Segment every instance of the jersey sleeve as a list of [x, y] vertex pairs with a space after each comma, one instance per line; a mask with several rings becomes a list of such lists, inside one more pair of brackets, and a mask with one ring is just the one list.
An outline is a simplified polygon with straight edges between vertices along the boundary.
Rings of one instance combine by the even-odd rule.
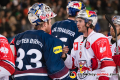
[[[72, 69], [76, 68], [74, 67], [78, 65], [75, 64], [76, 56], [75, 55], [77, 51], [78, 47], [78, 42], [74, 42], [73, 45], [73, 47], [71, 51], [71, 55], [67, 54], [67, 57], [65, 61], [64, 62], [67, 68]], [[77, 47], [74, 46], [77, 45]]]
[[67, 68], [72, 69], [76, 68], [75, 67], [75, 63], [74, 65], [75, 59], [74, 55], [73, 56], [72, 54], [74, 54], [74, 52], [72, 48], [71, 53], [71, 55], [70, 55], [68, 54], [67, 53], [67, 57], [65, 61], [64, 62]]
[[91, 46], [94, 53], [96, 57], [101, 63], [101, 64], [100, 68], [107, 73], [113, 73], [113, 72], [115, 68], [115, 64], [112, 58], [112, 52], [111, 52], [108, 39], [103, 37], [104, 38], [99, 38], [91, 45], [93, 46]]
[[1, 37], [0, 40], [0, 67], [2, 67], [7, 70], [10, 74], [13, 74], [15, 70], [15, 64], [13, 54], [10, 48], [10, 46], [7, 39], [5, 37]]
[[69, 74], [69, 70], [68, 69], [64, 64], [64, 62], [61, 57], [62, 53], [62, 50], [63, 44], [60, 40], [56, 39], [54, 39], [56, 40], [52, 39], [47, 40], [50, 42], [46, 42], [46, 46], [45, 44], [46, 47], [42, 50], [44, 50], [44, 54], [43, 54], [46, 64], [49, 76], [51, 77], [49, 78], [55, 79], [55, 78], [59, 79], [63, 79]]

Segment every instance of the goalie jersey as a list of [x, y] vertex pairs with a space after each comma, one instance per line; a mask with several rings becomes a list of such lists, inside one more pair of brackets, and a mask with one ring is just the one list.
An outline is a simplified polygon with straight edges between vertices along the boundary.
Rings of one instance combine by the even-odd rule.
[[62, 41], [58, 40], [60, 39], [55, 38], [52, 36], [41, 30], [31, 30], [19, 34], [12, 40], [11, 45], [14, 45], [15, 49], [15, 59], [16, 57], [15, 63], [16, 69], [14, 77], [15, 77], [15, 80], [37, 80], [39, 77], [42, 80], [60, 79], [67, 80], [66, 77], [69, 73], [68, 69], [65, 67], [64, 62], [61, 58], [62, 52], [62, 48], [63, 46]]
[[51, 29], [51, 35], [55, 36], [54, 37], [58, 38], [63, 42], [64, 46], [68, 46], [69, 50], [68, 54], [70, 54], [71, 50], [73, 47], [74, 40], [80, 35], [83, 33], [79, 33], [78, 30], [77, 26], [75, 22], [75, 21], [68, 19], [67, 20], [59, 21], [53, 24], [53, 25]]

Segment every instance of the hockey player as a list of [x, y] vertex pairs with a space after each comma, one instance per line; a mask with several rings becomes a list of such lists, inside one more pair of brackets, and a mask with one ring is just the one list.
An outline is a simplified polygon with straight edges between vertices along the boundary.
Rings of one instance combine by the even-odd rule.
[[9, 80], [9, 76], [13, 74], [15, 70], [15, 65], [14, 58], [11, 48], [10, 50], [10, 46], [7, 39], [2, 35], [0, 35], [0, 80]]
[[19, 34], [15, 36], [16, 37], [12, 40], [11, 45], [13, 45], [15, 47], [15, 51], [14, 49], [16, 59], [15, 62], [16, 70], [14, 74], [14, 76], [15, 80], [48, 80], [57, 79], [66, 80], [69, 78], [68, 75], [69, 73], [68, 68], [65, 67], [64, 62], [61, 57], [62, 53], [62, 48], [63, 46], [62, 41], [48, 34], [50, 32], [51, 28], [51, 18], [53, 18], [57, 15], [51, 11], [50, 7], [42, 3], [36, 3], [29, 8], [28, 17], [28, 18], [31, 23], [31, 24], [35, 25], [35, 30], [30, 30]]
[[[117, 66], [120, 66], [120, 55], [116, 55], [116, 39], [114, 30], [112, 26], [110, 24], [110, 32], [111, 36], [108, 37], [111, 49], [113, 58], [114, 61]], [[114, 16], [112, 19], [113, 22], [116, 28], [117, 32], [117, 36], [118, 42], [117, 40], [118, 44], [118, 51], [120, 54], [120, 16]], [[118, 80], [118, 76], [117, 75], [113, 75], [110, 79], [111, 80]], [[114, 74], [116, 74], [116, 70], [114, 70]]]
[[[66, 66], [70, 69], [74, 66], [78, 67], [77, 78], [79, 80], [109, 80], [110, 74], [111, 72], [112, 74], [115, 68], [115, 64], [113, 60], [112, 59], [112, 54], [110, 48], [108, 39], [103, 35], [104, 34], [94, 32], [94, 30], [93, 29], [97, 22], [97, 16], [96, 12], [87, 10], [83, 10], [79, 12], [76, 18], [77, 25], [78, 29], [79, 32], [83, 32], [83, 35], [80, 36], [74, 40], [74, 47], [71, 52], [71, 55], [65, 54], [68, 50], [66, 50], [67, 48], [66, 46], [63, 50], [63, 53], [62, 58], [66, 61], [64, 61]], [[74, 61], [72, 61], [72, 58], [74, 58]]]
[[85, 9], [85, 6], [82, 2], [78, 1], [72, 1], [68, 3], [67, 7], [68, 19], [66, 19], [68, 20], [58, 21], [52, 25], [51, 31], [51, 35], [52, 35], [57, 38], [58, 38], [63, 42], [66, 47], [67, 45], [69, 49], [70, 49], [68, 53], [69, 55], [71, 51], [71, 49], [74, 47], [72, 46], [74, 41], [80, 34], [78, 31], [77, 25], [76, 24], [74, 20], [75, 20], [75, 17], [79, 11]]
[[[79, 11], [85, 9], [85, 6], [82, 2], [78, 1], [72, 1], [70, 2], [69, 2], [66, 8], [67, 9], [68, 19], [67, 20], [59, 21], [58, 21], [52, 25], [51, 34], [52, 35], [57, 38], [61, 40], [63, 42], [64, 46], [68, 46], [69, 50], [68, 54], [70, 54], [71, 50], [73, 47], [74, 40], [81, 34], [83, 33], [79, 33], [78, 30], [77, 26], [75, 22], [75, 17]], [[71, 71], [77, 71], [77, 68], [74, 67]], [[76, 79], [77, 78], [73, 79], [76, 80]]]

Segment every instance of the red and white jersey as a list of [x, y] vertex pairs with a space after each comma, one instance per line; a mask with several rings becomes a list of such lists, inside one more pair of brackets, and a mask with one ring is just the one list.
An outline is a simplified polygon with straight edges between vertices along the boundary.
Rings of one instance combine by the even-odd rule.
[[[106, 76], [110, 77], [110, 73], [114, 73], [113, 72], [115, 68], [115, 64], [112, 59], [112, 54], [110, 48], [108, 39], [103, 34], [94, 32], [93, 30], [88, 37], [83, 42], [83, 35], [82, 35], [75, 39], [73, 48], [74, 47], [71, 52], [71, 55], [67, 55], [67, 59], [65, 61], [65, 65], [69, 68], [73, 68], [74, 66], [78, 67], [78, 69], [77, 76], [78, 80], [98, 80], [96, 79], [100, 76]], [[92, 71], [91, 64], [91, 58], [92, 58], [95, 57], [98, 59], [98, 69]], [[84, 74], [89, 74], [87, 75]]]
[[[110, 42], [110, 47], [112, 52], [112, 56], [114, 56], [116, 53], [116, 42], [112, 44], [111, 42], [112, 36], [108, 36], [109, 44]], [[115, 75], [111, 77], [110, 80], [118, 80], [118, 76], [116, 75]], [[118, 41], [118, 51], [120, 54], [120, 38]], [[114, 71], [114, 74], [116, 74], [116, 68]]]
[[[112, 54], [113, 57], [116, 53], [116, 42], [112, 44], [111, 42], [112, 36], [108, 36], [108, 39], [109, 41]], [[120, 54], [120, 38], [118, 41], [118, 51]]]
[[[10, 48], [10, 46], [8, 42], [8, 41], [4, 36], [0, 35], [0, 77], [4, 76], [8, 76], [14, 73], [15, 69], [15, 66], [13, 54]], [[4, 73], [4, 74], [3, 75], [3, 73]]]

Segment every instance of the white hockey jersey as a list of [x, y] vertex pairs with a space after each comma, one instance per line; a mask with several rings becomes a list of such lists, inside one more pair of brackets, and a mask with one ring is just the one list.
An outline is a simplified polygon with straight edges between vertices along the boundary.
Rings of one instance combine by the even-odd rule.
[[[88, 37], [83, 42], [83, 35], [82, 35], [75, 39], [73, 48], [71, 52], [71, 55], [67, 55], [67, 57], [65, 61], [65, 64], [69, 69], [73, 67], [74, 66], [78, 67], [77, 78], [79, 80], [97, 80], [99, 76], [106, 76], [110, 77], [110, 73], [114, 73], [113, 72], [115, 68], [115, 64], [112, 59], [112, 54], [110, 48], [108, 39], [102, 34], [101, 33], [97, 33], [93, 31], [92, 31]], [[91, 64], [91, 58], [92, 58], [95, 57], [98, 59], [98, 69], [92, 71]]]
[[[116, 53], [116, 42], [112, 44], [111, 42], [112, 36], [109, 36], [108, 39], [110, 44], [111, 52], [112, 50], [112, 55], [113, 57]], [[118, 76], [117, 75], [113, 75], [110, 79], [111, 80], [118, 80]], [[118, 41], [118, 51], [120, 54], [120, 38]], [[114, 71], [114, 74], [116, 74], [116, 68]]]
[[[109, 36], [108, 39], [109, 41], [112, 54], [113, 57], [116, 53], [116, 42], [112, 44], [111, 42], [112, 36]], [[118, 51], [120, 54], [120, 38], [118, 41]]]

